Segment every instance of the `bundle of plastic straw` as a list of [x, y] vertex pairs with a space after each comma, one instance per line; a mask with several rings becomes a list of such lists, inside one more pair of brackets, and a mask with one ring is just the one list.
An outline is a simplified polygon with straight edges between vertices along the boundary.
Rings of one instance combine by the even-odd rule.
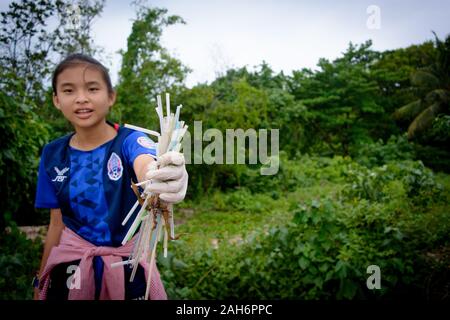
[[[149, 292], [157, 245], [161, 240], [162, 234], [164, 234], [164, 257], [167, 257], [167, 252], [168, 238], [175, 240], [173, 213], [173, 208], [171, 204], [167, 204], [160, 200], [157, 194], [139, 194], [138, 187], [151, 181], [143, 181], [136, 184], [132, 183], [132, 187], [138, 198], [138, 199], [122, 223], [124, 226], [136, 210], [140, 203], [141, 207], [122, 242], [124, 244], [133, 238], [140, 226], [135, 242], [133, 251], [128, 260], [123, 262], [113, 264], [112, 266], [115, 267], [128, 264], [132, 265], [133, 270], [130, 279], [130, 283], [134, 279], [136, 271], [140, 261], [146, 260], [150, 265], [145, 296], [146, 301], [148, 298]], [[164, 117], [161, 96], [157, 96], [157, 106], [156, 111], [159, 117], [160, 127], [160, 133], [150, 130], [131, 125], [125, 124], [126, 127], [154, 135], [158, 137], [157, 158], [169, 151], [179, 151], [181, 147], [181, 141], [188, 127], [184, 125], [184, 121], [179, 121], [181, 105], [177, 106], [175, 114], [170, 111], [170, 96], [166, 93], [166, 115]]]

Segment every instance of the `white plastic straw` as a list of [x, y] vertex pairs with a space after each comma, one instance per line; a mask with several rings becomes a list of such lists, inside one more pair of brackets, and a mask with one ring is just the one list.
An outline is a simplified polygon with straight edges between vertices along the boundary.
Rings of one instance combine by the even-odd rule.
[[136, 201], [135, 203], [125, 218], [122, 222], [122, 226], [126, 226], [125, 225], [129, 219], [132, 215], [133, 212], [135, 211], [139, 204], [139, 201]]
[[124, 128], [125, 127], [142, 132], [155, 136], [159, 137], [161, 135], [158, 132], [143, 128], [133, 125], [128, 124], [124, 124]]

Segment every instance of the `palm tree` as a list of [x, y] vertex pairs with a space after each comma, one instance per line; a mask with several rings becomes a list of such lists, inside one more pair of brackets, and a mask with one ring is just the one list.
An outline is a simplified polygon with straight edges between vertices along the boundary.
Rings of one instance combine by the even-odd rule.
[[396, 110], [393, 115], [396, 120], [411, 121], [408, 130], [408, 138], [413, 139], [423, 135], [426, 129], [431, 127], [434, 119], [441, 114], [449, 114], [450, 94], [450, 35], [447, 36], [444, 42], [440, 40], [434, 32], [435, 40], [436, 54], [434, 63], [427, 67], [419, 69], [412, 74], [411, 81], [412, 85], [417, 88], [420, 98]]

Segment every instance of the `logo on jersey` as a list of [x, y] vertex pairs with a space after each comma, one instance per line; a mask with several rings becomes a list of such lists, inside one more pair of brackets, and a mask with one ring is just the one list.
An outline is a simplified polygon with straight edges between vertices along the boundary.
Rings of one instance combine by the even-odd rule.
[[69, 168], [67, 167], [60, 170], [56, 167], [54, 167], [55, 172], [56, 170], [57, 176], [51, 181], [56, 182], [63, 182], [67, 177], [66, 172], [69, 171]]
[[146, 148], [152, 149], [155, 148], [155, 143], [149, 138], [145, 136], [141, 136], [137, 138], [137, 140], [138, 144]]
[[117, 154], [113, 152], [110, 157], [107, 164], [108, 175], [111, 180], [115, 181], [119, 180], [122, 176], [123, 172], [123, 168], [121, 159], [120, 158]]

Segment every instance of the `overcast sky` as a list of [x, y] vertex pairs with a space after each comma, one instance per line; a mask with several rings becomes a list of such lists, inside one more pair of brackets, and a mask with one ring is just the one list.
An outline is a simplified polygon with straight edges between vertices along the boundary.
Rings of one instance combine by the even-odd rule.
[[[188, 87], [200, 82], [211, 82], [216, 75], [230, 67], [253, 66], [260, 64], [264, 60], [277, 72], [282, 70], [286, 73], [306, 67], [314, 68], [320, 57], [331, 59], [338, 57], [347, 48], [350, 41], [358, 44], [372, 38], [374, 50], [394, 49], [420, 43], [433, 38], [432, 29], [443, 39], [450, 32], [450, 1], [438, 0], [419, 1], [395, 0], [384, 1], [372, 0], [311, 1], [289, 0], [155, 0], [148, 2], [154, 6], [167, 8], [170, 14], [179, 15], [186, 21], [185, 25], [171, 26], [164, 31], [163, 44], [174, 55], [194, 71], [187, 78]], [[94, 21], [93, 33], [96, 44], [102, 46], [111, 58], [110, 68], [113, 82], [117, 82], [117, 72], [120, 67], [120, 56], [116, 51], [126, 48], [126, 40], [131, 31], [132, 20], [135, 16], [134, 8], [130, 6], [131, 0], [107, 0], [102, 15]], [[5, 10], [5, 2], [2, 1], [1, 9]]]

